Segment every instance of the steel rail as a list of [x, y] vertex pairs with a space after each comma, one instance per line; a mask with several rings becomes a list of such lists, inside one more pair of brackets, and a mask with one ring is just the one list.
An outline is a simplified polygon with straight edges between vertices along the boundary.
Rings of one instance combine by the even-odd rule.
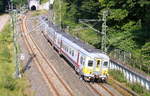
[[122, 85], [118, 82], [112, 78], [110, 76], [109, 79], [113, 81], [114, 84], [115, 82], [115, 85], [127, 92], [133, 96], [139, 96], [137, 93], [129, 89]]
[[115, 96], [109, 89], [104, 86], [104, 84], [99, 84], [102, 88], [106, 90], [111, 96]]
[[94, 88], [92, 84], [89, 84], [89, 87], [97, 94], [99, 95], [97, 96], [105, 96], [101, 93], [95, 88], [95, 86]]
[[[65, 82], [64, 82], [56, 71], [52, 66], [51, 63], [50, 63], [45, 55], [41, 50], [33, 39], [33, 38], [29, 33], [29, 36], [32, 41], [38, 50], [41, 55], [48, 65], [52, 70], [55, 74], [58, 79], [65, 88], [70, 95], [70, 96], [74, 96], [72, 91], [71, 88], [69, 88]], [[28, 29], [27, 26], [26, 28]], [[26, 23], [25, 22], [25, 24], [26, 24]]]
[[[50, 79], [48, 77], [46, 73], [42, 67], [39, 60], [36, 58], [35, 57], [34, 62], [40, 66], [40, 68], [42, 71], [44, 75], [45, 78], [46, 76], [46, 80], [47, 79], [49, 84], [52, 88], [55, 93], [55, 95], [60, 96], [61, 96], [57, 90], [54, 86], [54, 85]], [[34, 49], [33, 51], [32, 47], [29, 42], [25, 34], [24, 34], [25, 30], [25, 28], [24, 30], [25, 24], [23, 27], [24, 22], [22, 20], [22, 27], [21, 25], [22, 32], [24, 35], [26, 37], [23, 37], [24, 41], [25, 41], [26, 45], [28, 48], [27, 50], [32, 54], [34, 54]], [[23, 19], [27, 18], [25, 17], [27, 16], [23, 17]], [[36, 61], [38, 62], [35, 62]]]

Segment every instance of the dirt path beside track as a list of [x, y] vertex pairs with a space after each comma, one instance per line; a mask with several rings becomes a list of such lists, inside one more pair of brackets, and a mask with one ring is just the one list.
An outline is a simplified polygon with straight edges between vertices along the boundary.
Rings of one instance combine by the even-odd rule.
[[5, 15], [0, 15], [0, 32], [1, 32], [3, 28], [10, 18], [11, 17], [7, 14], [3, 14]]

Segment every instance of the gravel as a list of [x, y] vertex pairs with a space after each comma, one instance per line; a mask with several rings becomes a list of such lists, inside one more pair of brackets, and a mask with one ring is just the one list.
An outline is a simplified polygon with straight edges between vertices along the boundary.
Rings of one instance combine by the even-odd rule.
[[[25, 76], [28, 78], [31, 88], [29, 88], [35, 95], [33, 96], [52, 96], [47, 84], [44, 80], [36, 65], [31, 58], [31, 53], [30, 55], [27, 49], [27, 47], [21, 36], [19, 37], [18, 38], [18, 42], [20, 46], [21, 52], [21, 54], [24, 54], [25, 58], [24, 60], [20, 61], [22, 65], [20, 66], [27, 66], [25, 65], [30, 64], [26, 67], [28, 67], [26, 71], [25, 72]], [[18, 29], [18, 32], [21, 33], [21, 31], [19, 27], [20, 27], [19, 25], [22, 25], [20, 24], [19, 24], [17, 29]]]

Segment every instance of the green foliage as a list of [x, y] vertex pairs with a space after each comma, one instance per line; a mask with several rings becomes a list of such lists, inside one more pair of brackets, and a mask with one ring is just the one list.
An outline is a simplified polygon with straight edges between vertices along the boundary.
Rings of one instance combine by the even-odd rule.
[[0, 0], [0, 13], [4, 12], [4, 4], [5, 6], [4, 0]]
[[47, 10], [37, 10], [32, 12], [32, 16], [38, 16], [42, 14], [46, 14], [47, 12]]
[[42, 4], [48, 2], [50, 0], [40, 0], [40, 4]]
[[18, 7], [23, 6], [21, 5], [27, 4], [27, 0], [13, 0], [14, 5], [16, 5]]
[[142, 56], [144, 60], [143, 60], [145, 65], [148, 65], [149, 67], [150, 63], [150, 42], [146, 43], [142, 48]]
[[129, 83], [127, 85], [134, 91], [139, 94], [141, 95], [139, 96], [150, 96], [150, 92], [144, 88], [138, 83], [131, 83], [133, 84]]
[[[108, 48], [108, 52], [112, 51], [116, 48], [118, 48], [127, 52], [132, 53], [132, 55], [129, 62], [127, 61], [128, 63], [133, 65], [138, 68], [140, 68], [141, 64], [143, 66], [142, 70], [146, 72], [148, 72], [146, 67], [150, 64], [149, 41], [150, 43], [150, 9], [150, 1], [148, 0], [61, 0], [61, 11], [60, 9], [59, 2], [60, 1], [56, 0], [54, 6], [55, 14], [56, 18], [55, 19], [57, 24], [60, 24], [59, 20], [60, 18], [60, 13], [62, 17], [62, 20], [61, 25], [65, 28], [70, 25], [70, 33], [74, 33], [73, 29], [78, 28], [78, 26], [82, 27], [84, 29], [79, 31], [78, 32], [78, 36], [79, 35], [81, 39], [93, 45], [98, 48], [101, 48], [101, 35], [97, 35], [97, 33], [92, 30], [88, 29], [84, 30], [85, 26], [83, 26], [77, 21], [80, 19], [101, 19], [104, 10], [108, 10], [107, 23], [108, 28], [107, 29], [107, 37], [108, 41], [107, 44]], [[90, 25], [94, 25], [94, 28], [99, 29], [97, 30], [102, 30], [102, 22], [89, 22]]]
[[10, 28], [10, 24], [7, 24], [2, 31], [1, 33], [0, 31], [0, 96], [28, 96], [22, 91], [26, 88], [27, 88], [26, 80], [24, 78], [16, 80], [13, 75], [14, 75], [15, 69], [15, 64], [13, 62], [14, 59], [13, 58], [14, 55], [13, 50], [13, 39], [11, 33], [12, 35], [11, 31], [12, 32]]
[[117, 81], [122, 82], [126, 82], [126, 80], [123, 73], [121, 71], [117, 70], [110, 70], [109, 72], [110, 76], [111, 76], [117, 80]]
[[114, 77], [112, 78], [120, 82], [121, 83], [125, 84], [126, 86], [135, 92], [139, 94], [139, 96], [150, 96], [150, 92], [144, 88], [138, 83], [131, 83], [127, 82], [127, 81], [122, 72], [118, 70], [110, 70], [109, 72], [110, 76]]
[[3, 3], [4, 2], [0, 1], [0, 8], [1, 12], [3, 8]]
[[150, 96], [150, 93], [147, 91], [143, 93], [142, 96]]
[[27, 0], [4, 0], [0, 0], [0, 13], [4, 13], [5, 11], [9, 9], [9, 5], [10, 1], [12, 1], [12, 2], [15, 8], [16, 7], [20, 7], [25, 4], [27, 4]]
[[150, 92], [144, 88], [138, 83], [134, 83], [130, 84], [132, 83], [128, 84], [130, 83], [126, 84], [134, 91], [139, 94], [141, 95], [139, 96], [150, 96]]
[[[109, 10], [111, 11], [109, 18], [109, 19], [113, 19], [119, 21], [123, 20], [124, 18], [128, 16], [128, 11], [127, 10], [119, 9], [113, 9]], [[118, 15], [118, 13], [119, 13], [119, 14]]]
[[136, 83], [132, 83], [134, 84], [129, 84], [129, 87], [134, 91], [139, 94], [143, 93], [144, 91], [144, 89], [140, 84]]

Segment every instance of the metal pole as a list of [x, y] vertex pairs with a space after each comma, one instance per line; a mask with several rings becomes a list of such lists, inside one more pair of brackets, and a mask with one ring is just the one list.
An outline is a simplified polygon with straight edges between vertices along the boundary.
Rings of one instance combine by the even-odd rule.
[[60, 16], [59, 21], [60, 19], [60, 29], [62, 29], [61, 22], [62, 21], [61, 18], [61, 0], [59, 0], [59, 4]]
[[48, 24], [50, 21], [50, 0], [49, 1], [49, 5], [48, 16], [48, 22], [49, 20]]
[[15, 33], [16, 35], [15, 25], [16, 27], [16, 12], [18, 11], [14, 10], [13, 9], [13, 4], [11, 1], [11, 10], [10, 8], [11, 12], [10, 13], [12, 18], [12, 22], [13, 32], [13, 36], [14, 48], [15, 56], [16, 70], [16, 74], [15, 72], [16, 77], [19, 77], [20, 73], [19, 74], [19, 69], [18, 56], [18, 50], [16, 40]]
[[101, 31], [102, 36], [101, 45], [101, 50], [106, 53], [107, 52], [106, 45], [107, 41], [106, 43], [106, 30], [107, 26], [106, 23], [107, 19], [106, 18], [108, 15], [108, 11], [104, 11], [103, 14], [103, 20], [102, 18], [103, 22], [102, 27], [102, 33]]

